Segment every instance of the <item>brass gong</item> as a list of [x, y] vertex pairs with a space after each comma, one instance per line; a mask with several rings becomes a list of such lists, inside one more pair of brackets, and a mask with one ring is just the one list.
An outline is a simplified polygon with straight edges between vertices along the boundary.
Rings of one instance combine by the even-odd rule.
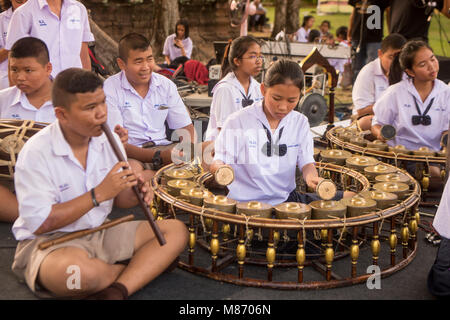
[[415, 155], [424, 156], [434, 156], [435, 154], [435, 152], [427, 147], [421, 147], [418, 149], [413, 151], [414, 156]]
[[366, 147], [366, 146], [368, 142], [368, 140], [367, 140], [362, 137], [356, 136], [358, 137], [351, 138], [349, 142], [352, 144], [358, 145], [358, 146], [362, 147]]
[[407, 184], [398, 182], [381, 182], [373, 185], [373, 188], [378, 191], [381, 191], [396, 194], [400, 200], [404, 199], [406, 197], [409, 190], [409, 186]]
[[194, 176], [194, 175], [191, 171], [184, 169], [169, 169], [164, 171], [164, 178], [165, 176], [167, 182], [171, 180], [176, 180], [174, 179], [181, 180], [192, 180]]
[[373, 149], [381, 151], [387, 151], [388, 149], [388, 145], [384, 142], [379, 140], [375, 140], [371, 142], [368, 142], [367, 144], [367, 148], [369, 149]]
[[411, 152], [410, 150], [406, 149], [406, 147], [402, 145], [397, 145], [393, 147], [389, 147], [389, 151], [392, 152], [399, 154], [410, 154]]
[[322, 150], [320, 153], [323, 162], [332, 163], [339, 165], [344, 165], [347, 158], [351, 157], [353, 155], [348, 151], [336, 149], [332, 149], [330, 150]]
[[327, 200], [318, 200], [312, 202], [309, 204], [312, 210], [311, 217], [313, 219], [333, 219], [333, 217], [341, 218], [345, 215], [347, 211], [347, 207], [343, 203], [339, 201]]
[[257, 201], [248, 201], [250, 202], [245, 202], [237, 203], [236, 207], [237, 209], [237, 213], [239, 214], [243, 214], [247, 216], [257, 216], [263, 218], [271, 218], [272, 216], [272, 211], [273, 209], [271, 205]]
[[353, 156], [349, 158], [346, 159], [346, 164], [349, 168], [354, 169], [358, 171], [363, 172], [363, 171], [365, 167], [377, 165], [380, 161], [375, 158], [366, 156], [361, 156], [357, 155], [359, 156]]
[[167, 182], [168, 189], [168, 193], [173, 196], [175, 196], [175, 197], [180, 195], [180, 191], [184, 189], [191, 189], [197, 187], [197, 185], [195, 182], [188, 180], [181, 180], [175, 179]]
[[397, 194], [380, 191], [364, 191], [358, 194], [360, 196], [371, 199], [376, 201], [377, 205], [377, 208], [383, 210], [389, 207], [394, 206], [397, 202], [398, 198]]
[[402, 173], [398, 172], [400, 173], [396, 173], [388, 174], [378, 175], [375, 177], [375, 181], [378, 182], [399, 182], [404, 183], [409, 185], [411, 183], [411, 179], [406, 175]]
[[203, 200], [204, 198], [213, 197], [214, 195], [209, 191], [205, 189], [199, 188], [194, 188], [190, 189], [184, 189], [180, 191], [180, 197], [181, 199], [185, 199], [189, 202], [193, 204], [198, 206], [202, 206], [203, 204]]
[[376, 209], [377, 205], [376, 201], [369, 198], [361, 197], [363, 196], [356, 195], [351, 198], [347, 198], [340, 200], [343, 204], [347, 206], [347, 217], [354, 217], [366, 214], [371, 212]]
[[397, 170], [396, 168], [382, 164], [378, 164], [378, 165], [366, 167], [364, 168], [364, 172], [366, 176], [370, 179], [374, 179], [377, 175], [386, 174], [391, 174], [396, 172]]
[[307, 204], [295, 202], [285, 202], [287, 203], [282, 203], [274, 207], [275, 211], [275, 215], [277, 219], [288, 219], [290, 218], [303, 220], [305, 217], [310, 220], [311, 216], [311, 207]]
[[227, 196], [218, 195], [214, 195], [216, 196], [205, 198], [204, 198], [203, 202], [205, 207], [210, 208], [216, 209], [220, 211], [231, 213], [234, 213], [236, 207], [237, 201], [226, 197]]

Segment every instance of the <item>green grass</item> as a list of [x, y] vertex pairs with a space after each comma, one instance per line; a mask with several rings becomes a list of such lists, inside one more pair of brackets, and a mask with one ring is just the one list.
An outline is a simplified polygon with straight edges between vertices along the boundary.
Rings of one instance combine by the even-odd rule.
[[[429, 42], [436, 55], [445, 56], [450, 56], [450, 46], [445, 35], [445, 30], [450, 41], [450, 20], [441, 14], [437, 15], [434, 15], [432, 19], [429, 31]], [[318, 15], [315, 7], [300, 8], [300, 23], [305, 15], [313, 15], [315, 18], [315, 23], [314, 28], [318, 29], [320, 23], [324, 20], [329, 20], [331, 24], [331, 33], [335, 34], [337, 28], [341, 26], [348, 26], [349, 24], [350, 13], [344, 13], [325, 14]], [[268, 12], [267, 16], [273, 25], [274, 15], [275, 7], [267, 7]], [[340, 6], [340, 12], [346, 11], [348, 12], [348, 6]], [[388, 33], [387, 25], [385, 20], [384, 31], [385, 37]], [[442, 33], [440, 37], [440, 34], [438, 19], [439, 19], [442, 27]], [[329, 11], [330, 8], [322, 7], [320, 11]]]

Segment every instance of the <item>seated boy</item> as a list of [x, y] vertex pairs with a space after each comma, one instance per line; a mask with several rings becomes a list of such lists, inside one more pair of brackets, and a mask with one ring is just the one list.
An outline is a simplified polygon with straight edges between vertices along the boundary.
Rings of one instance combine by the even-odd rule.
[[104, 89], [107, 98], [108, 112], [108, 123], [112, 129], [119, 125], [128, 130], [129, 142], [125, 147], [128, 157], [147, 163], [161, 161], [165, 164], [170, 163], [172, 150], [174, 146], [167, 140], [165, 122], [167, 122], [170, 129], [178, 130], [181, 138], [194, 142], [194, 128], [189, 114], [178, 92], [175, 84], [165, 77], [156, 73], [152, 72], [155, 64], [150, 43], [143, 35], [132, 33], [123, 37], [119, 42], [119, 56], [117, 63], [122, 71], [106, 80]]
[[0, 91], [0, 118], [5, 119], [30, 120], [50, 123], [56, 120], [51, 99], [51, 94], [52, 82], [51, 78], [52, 66], [49, 60], [49, 53], [46, 45], [42, 40], [31, 37], [26, 37], [18, 40], [11, 48], [9, 52], [9, 68], [11, 80], [16, 85]]
[[392, 34], [384, 38], [381, 44], [381, 49], [378, 50], [378, 58], [364, 66], [359, 73], [354, 84], [352, 93], [353, 103], [354, 104], [353, 113], [358, 119], [358, 124], [363, 131], [370, 130], [373, 113], [373, 107], [375, 103], [389, 86], [389, 82], [388, 78], [391, 65], [394, 58], [401, 50], [402, 46], [406, 43], [406, 39], [401, 34]]
[[[125, 299], [154, 279], [172, 263], [185, 247], [188, 234], [185, 225], [177, 220], [157, 221], [167, 243], [163, 246], [159, 245], [147, 221], [132, 221], [41, 250], [37, 246], [44, 241], [58, 237], [63, 233], [94, 228], [105, 222], [113, 206], [128, 207], [138, 203], [130, 187], [138, 184], [147, 203], [151, 202], [150, 187], [130, 169], [127, 162], [119, 162], [100, 126], [107, 120], [107, 110], [101, 79], [93, 73], [82, 69], [71, 68], [59, 73], [54, 82], [52, 94], [52, 99], [57, 120], [33, 136], [25, 145], [20, 153], [16, 168], [15, 186], [19, 204], [19, 217], [12, 228], [15, 238], [19, 241], [12, 269], [38, 295], [47, 295], [61, 297], [87, 297], [94, 299]], [[73, 272], [69, 270], [78, 270], [80, 285], [67, 285]], [[131, 259], [127, 266], [116, 262]], [[115, 135], [120, 148], [123, 153], [123, 147]]]

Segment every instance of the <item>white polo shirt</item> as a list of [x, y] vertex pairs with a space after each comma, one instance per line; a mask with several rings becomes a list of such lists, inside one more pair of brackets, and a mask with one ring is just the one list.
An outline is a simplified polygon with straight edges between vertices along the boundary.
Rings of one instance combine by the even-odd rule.
[[[229, 191], [228, 197], [240, 201], [247, 201], [256, 200], [274, 205], [284, 202], [296, 187], [295, 179], [296, 165], [301, 169], [304, 165], [315, 162], [313, 156], [313, 141], [308, 120], [304, 115], [296, 111], [292, 111], [281, 120], [276, 130], [271, 135], [273, 144], [286, 144], [287, 154], [281, 157], [274, 154], [270, 157], [263, 153], [263, 148], [268, 140], [267, 133], [263, 126], [270, 129], [268, 121], [263, 111], [262, 102], [258, 102], [231, 115], [225, 123], [215, 143], [215, 160], [220, 160], [232, 166], [235, 172], [235, 180], [228, 186]], [[280, 132], [283, 128], [282, 134], [280, 139]]]
[[307, 31], [304, 27], [300, 27], [295, 34], [297, 43], [298, 42], [308, 42], [309, 32], [310, 34], [311, 29], [310, 29]]
[[[174, 44], [174, 40], [176, 36], [176, 34], [175, 33], [168, 36], [165, 41], [163, 49], [163, 55], [169, 56], [170, 60], [172, 61], [176, 58], [182, 56], [182, 54], [181, 49], [175, 46]], [[188, 37], [182, 40], [182, 41], [186, 55], [186, 56], [189, 60], [191, 57], [193, 47], [192, 40]]]
[[94, 41], [94, 37], [90, 29], [87, 12], [85, 7], [81, 2], [73, 0], [62, 0], [61, 15], [59, 19], [50, 9], [46, 0], [28, 0], [27, 2], [15, 10], [12, 16], [10, 25], [6, 41], [6, 49], [10, 50], [13, 45], [18, 39], [29, 36], [38, 38], [45, 42], [48, 48], [50, 55], [50, 61], [53, 67], [52, 76], [54, 77], [61, 71], [73, 67], [82, 68], [80, 55], [82, 42], [87, 42]]
[[29, 102], [25, 93], [24, 93], [15, 86], [0, 90], [0, 119], [31, 120], [50, 123], [56, 121], [53, 105], [51, 101], [46, 102], [38, 109]]
[[261, 92], [260, 85], [252, 76], [250, 79], [250, 83], [248, 93], [248, 95], [245, 95], [245, 90], [233, 72], [229, 72], [222, 80], [220, 80], [212, 90], [213, 96], [210, 109], [210, 117], [206, 133], [205, 134], [205, 141], [212, 141], [216, 139], [219, 133], [219, 128], [222, 128], [226, 119], [233, 113], [242, 109], [242, 101], [246, 96], [254, 102], [258, 102], [263, 100], [263, 96]]
[[[10, 20], [13, 12], [12, 7], [7, 10], [1, 13], [0, 14], [0, 49], [4, 49], [5, 48], [6, 40], [7, 33]], [[5, 59], [4, 61], [0, 63], [0, 90], [9, 87], [8, 74], [8, 59]]]
[[177, 129], [182, 128], [192, 123], [190, 116], [178, 92], [175, 84], [165, 77], [154, 72], [152, 73], [148, 93], [144, 99], [140, 96], [128, 81], [123, 71], [108, 78], [104, 83], [104, 90], [108, 107], [108, 124], [112, 128], [119, 124], [128, 130], [129, 139], [129, 143], [140, 147], [144, 142], [153, 141], [158, 145], [162, 145], [171, 143], [167, 139], [165, 129], [165, 123], [166, 119], [171, 129]]
[[434, 221], [433, 222], [433, 226], [440, 235], [450, 240], [450, 179], [448, 179], [444, 189], [440, 203], [435, 215]]
[[352, 96], [354, 108], [353, 109], [353, 114], [357, 114], [357, 111], [375, 103], [389, 86], [389, 82], [381, 67], [381, 62], [379, 58], [377, 58], [363, 67], [359, 73], [356, 79], [353, 87]]
[[[75, 157], [71, 148], [65, 139], [60, 127], [59, 121], [55, 121], [32, 137], [24, 146], [19, 155], [15, 170], [15, 188], [19, 204], [19, 217], [13, 225], [12, 231], [17, 241], [36, 238], [34, 233], [48, 217], [53, 205], [63, 203], [78, 197], [99, 185], [118, 161], [104, 133], [98, 137], [92, 137], [89, 143], [86, 171]], [[113, 204], [113, 199], [101, 203], [99, 207], [95, 207], [71, 224], [51, 232], [70, 232], [98, 227], [103, 223], [111, 211]], [[125, 152], [118, 136], [114, 134], [118, 145], [125, 157]]]
[[[382, 96], [375, 104], [374, 109], [374, 116], [372, 120], [372, 125], [382, 125], [389, 124], [394, 126], [397, 131], [396, 137], [387, 143], [391, 146], [402, 144], [408, 149], [415, 150], [423, 146], [436, 151], [440, 151], [440, 140], [442, 132], [448, 130], [449, 126], [450, 96], [450, 88], [444, 84], [441, 80], [435, 79], [432, 91], [423, 103], [420, 96], [411, 80], [407, 79], [389, 87]], [[427, 113], [431, 118], [431, 126], [416, 125], [412, 125], [412, 116], [418, 115], [414, 100], [415, 97], [422, 115], [433, 98], [434, 100], [431, 108]]]

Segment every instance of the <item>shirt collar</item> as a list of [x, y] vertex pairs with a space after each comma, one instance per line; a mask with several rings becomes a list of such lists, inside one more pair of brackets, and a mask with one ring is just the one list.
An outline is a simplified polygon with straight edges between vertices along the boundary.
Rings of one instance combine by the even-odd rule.
[[375, 66], [374, 73], [376, 75], [385, 77], [387, 80], [387, 78], [382, 69], [381, 65], [381, 61], [378, 57], [375, 61], [374, 59]]
[[[65, 138], [62, 132], [59, 120], [55, 120], [51, 125], [52, 126], [51, 130], [52, 130], [51, 134], [53, 138], [51, 140], [53, 150], [56, 155], [61, 156], [68, 156], [73, 155], [73, 151]], [[103, 152], [104, 144], [107, 139], [103, 132], [102, 135], [98, 137], [91, 137], [89, 144], [89, 149], [93, 148], [95, 150], [99, 152]]]
[[[38, 0], [38, 4], [40, 9], [41, 9], [42, 11], [43, 7], [48, 6], [48, 4], [47, 0]], [[75, 1], [73, 0], [62, 0], [61, 7], [65, 6], [65, 4], [73, 3]]]
[[42, 106], [38, 109], [32, 105], [30, 103], [26, 95], [26, 94], [16, 87], [14, 87], [15, 94], [13, 99], [11, 105], [12, 106], [20, 104], [21, 107], [28, 110], [34, 111], [39, 110], [44, 107], [48, 105], [52, 106], [52, 102], [50, 100], [45, 102]]
[[[224, 77], [223, 81], [231, 84], [237, 88], [241, 93], [245, 94], [245, 91], [242, 85], [237, 78], [234, 72], [232, 71], [231, 71]], [[250, 81], [249, 88], [247, 96], [251, 93], [254, 86], [257, 86], [257, 82], [252, 78], [254, 77], [250, 77]]]
[[423, 103], [420, 95], [417, 90], [413, 83], [413, 79], [407, 78], [409, 79], [404, 80], [408, 92], [414, 96], [417, 100], [419, 104], [426, 103], [436, 96], [439, 89], [440, 82], [436, 79], [434, 81], [433, 88], [432, 90], [426, 99]]

